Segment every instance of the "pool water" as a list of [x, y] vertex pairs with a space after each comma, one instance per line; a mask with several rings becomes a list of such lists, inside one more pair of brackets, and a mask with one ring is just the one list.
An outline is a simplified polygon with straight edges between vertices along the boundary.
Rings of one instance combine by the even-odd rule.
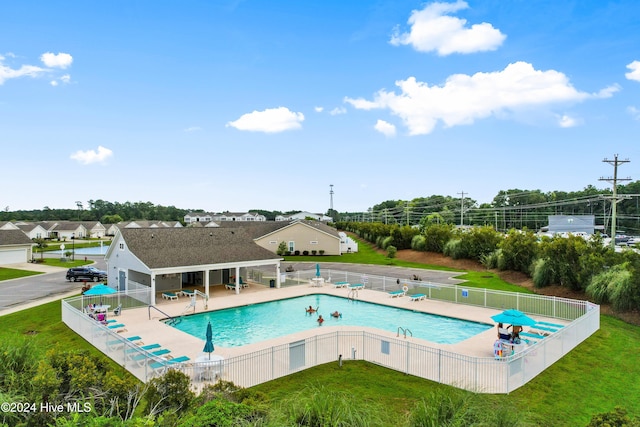
[[[319, 314], [325, 319], [323, 326], [365, 326], [397, 333], [399, 327], [410, 330], [413, 337], [444, 344], [452, 344], [462, 341], [492, 328], [492, 325], [476, 322], [467, 321], [355, 300], [327, 295], [310, 295], [184, 316], [172, 326], [198, 338], [205, 339], [207, 323], [211, 321], [214, 335], [213, 340], [215, 346], [228, 347], [237, 347], [283, 336], [319, 327], [317, 320]], [[317, 313], [307, 314], [305, 309], [311, 306], [318, 309]], [[337, 319], [330, 315], [336, 310], [343, 315]]]

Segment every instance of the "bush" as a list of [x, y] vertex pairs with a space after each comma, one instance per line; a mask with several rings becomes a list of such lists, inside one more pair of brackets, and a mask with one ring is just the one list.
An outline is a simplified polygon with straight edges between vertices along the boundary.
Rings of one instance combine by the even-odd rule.
[[461, 240], [457, 239], [450, 239], [445, 245], [443, 250], [443, 254], [450, 257], [454, 259], [459, 259], [464, 257], [463, 249]]
[[316, 250], [312, 250], [311, 253], [314, 257], [316, 255], [318, 251]]
[[632, 279], [632, 275], [628, 268], [628, 263], [612, 266], [610, 269], [599, 274], [593, 277], [589, 285], [587, 286], [586, 293], [592, 297], [596, 303], [600, 304], [610, 302], [613, 308], [619, 311], [634, 308], [637, 292]]
[[424, 235], [417, 235], [413, 237], [411, 244], [411, 249], [419, 251], [424, 251], [426, 246], [426, 239]]
[[307, 256], [309, 255], [309, 251], [307, 250], [305, 250], [302, 252], [303, 256]]
[[387, 247], [387, 257], [391, 259], [395, 258], [397, 254], [397, 248], [394, 246], [391, 245]]
[[154, 378], [149, 382], [149, 388], [146, 394], [147, 404], [146, 409], [146, 413], [151, 415], [160, 414], [167, 411], [178, 413], [184, 412], [188, 410], [195, 394], [190, 390], [190, 377], [175, 369], [169, 369], [162, 377]]
[[553, 283], [554, 274], [552, 265], [545, 259], [537, 259], [532, 265], [532, 272], [531, 276], [535, 287], [539, 288], [543, 287], [548, 286]]
[[294, 253], [295, 256], [299, 256], [300, 255], [300, 251], [299, 250], [295, 250]]
[[320, 251], [319, 249], [319, 253], [322, 257], [323, 254], [324, 256], [325, 250], [321, 249]]
[[281, 241], [277, 249], [277, 255], [282, 256], [287, 253], [288, 253], [286, 241]]
[[640, 421], [637, 417], [632, 419], [627, 415], [627, 411], [623, 407], [616, 406], [615, 409], [609, 412], [597, 414], [592, 417], [587, 427], [640, 427]]

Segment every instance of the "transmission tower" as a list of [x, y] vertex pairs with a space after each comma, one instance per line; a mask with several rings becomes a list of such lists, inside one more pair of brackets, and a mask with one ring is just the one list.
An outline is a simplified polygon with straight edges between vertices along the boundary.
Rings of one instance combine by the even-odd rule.
[[617, 203], [629, 196], [617, 196], [617, 186], [619, 181], [630, 181], [631, 177], [623, 178], [617, 178], [617, 170], [619, 165], [630, 162], [628, 159], [623, 160], [619, 160], [617, 154], [614, 155], [614, 160], [605, 159], [602, 161], [609, 164], [614, 167], [614, 173], [613, 178], [609, 177], [608, 178], [600, 177], [599, 181], [606, 181], [612, 184], [613, 188], [612, 203], [612, 208], [611, 217], [612, 221], [611, 226], [611, 247], [615, 250], [616, 223], [617, 209]]

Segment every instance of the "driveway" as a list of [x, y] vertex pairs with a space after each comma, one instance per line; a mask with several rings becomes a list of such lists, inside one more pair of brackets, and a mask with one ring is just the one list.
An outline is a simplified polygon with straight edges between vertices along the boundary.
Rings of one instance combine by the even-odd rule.
[[[44, 299], [58, 299], [66, 294], [79, 294], [82, 287], [82, 282], [68, 282], [65, 278], [67, 268], [53, 267], [39, 264], [26, 263], [2, 266], [9, 268], [41, 272], [42, 274], [16, 279], [0, 281], [0, 316], [24, 308], [35, 303], [42, 303]], [[94, 260], [93, 266], [103, 270], [106, 266], [103, 256], [89, 256], [86, 258]]]

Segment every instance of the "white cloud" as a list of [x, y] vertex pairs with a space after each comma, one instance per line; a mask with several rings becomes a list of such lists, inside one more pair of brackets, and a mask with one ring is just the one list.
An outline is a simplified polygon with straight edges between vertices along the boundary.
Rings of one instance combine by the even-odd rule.
[[22, 77], [26, 76], [36, 78], [47, 70], [36, 66], [28, 65], [23, 65], [18, 69], [13, 69], [8, 66], [6, 66], [2, 63], [5, 58], [2, 56], [0, 56], [0, 85], [4, 84], [5, 81], [9, 79]]
[[467, 2], [459, 0], [454, 3], [442, 3], [438, 2], [429, 4], [422, 10], [413, 10], [409, 19], [410, 31], [400, 34], [397, 29], [389, 41], [393, 45], [410, 45], [416, 50], [422, 52], [436, 51], [439, 55], [444, 56], [456, 53], [461, 53], [465, 54], [483, 51], [488, 51], [497, 49], [507, 37], [488, 23], [474, 24], [468, 27], [465, 19], [458, 18], [446, 15], [468, 8]]
[[104, 162], [113, 155], [112, 150], [101, 146], [98, 146], [97, 152], [93, 150], [82, 151], [78, 151], [70, 156], [71, 159], [78, 161], [78, 163], [85, 165], [96, 163]]
[[634, 120], [640, 120], [640, 109], [637, 108], [633, 106], [629, 106], [627, 109], [627, 112], [632, 116]]
[[287, 107], [277, 107], [279, 108], [268, 109], [261, 111], [255, 111], [243, 115], [238, 119], [232, 122], [228, 122], [226, 126], [235, 128], [239, 130], [270, 133], [274, 133], [301, 128], [301, 122], [304, 121], [304, 114], [290, 111]]
[[72, 55], [65, 53], [61, 53], [55, 54], [48, 52], [41, 55], [40, 59], [47, 67], [54, 68], [58, 68], [65, 69], [69, 67], [73, 61]]
[[337, 107], [332, 110], [331, 110], [329, 114], [333, 116], [337, 115], [346, 114], [347, 112], [346, 108], [342, 107]]
[[324, 107], [317, 106], [319, 107], [314, 107], [314, 111], [320, 113], [324, 110]]
[[374, 127], [375, 130], [383, 134], [387, 137], [394, 137], [396, 134], [396, 129], [395, 125], [379, 119], [376, 123]]
[[194, 132], [202, 130], [202, 128], [198, 126], [194, 126], [183, 129], [185, 130], [183, 131], [189, 133], [191, 132]]
[[63, 83], [67, 84], [70, 83], [71, 79], [71, 76], [68, 74], [66, 74], [62, 76], [61, 75], [60, 79]]
[[507, 66], [504, 70], [486, 73], [480, 72], [473, 75], [457, 74], [450, 76], [443, 85], [437, 86], [417, 81], [414, 77], [395, 82], [401, 93], [380, 90], [375, 96], [373, 101], [345, 98], [346, 102], [358, 109], [369, 110], [374, 108], [387, 109], [393, 114], [401, 118], [408, 129], [410, 135], [431, 134], [439, 120], [447, 127], [472, 123], [476, 120], [492, 116], [501, 117], [507, 113], [529, 108], [540, 108], [559, 103], [574, 103], [603, 96], [603, 92], [610, 96], [618, 88], [612, 87], [594, 94], [577, 91], [571, 84], [566, 74], [553, 70], [535, 70], [530, 63], [518, 62]]
[[640, 81], [640, 61], [635, 60], [626, 66], [627, 68], [631, 70], [631, 71], [625, 74], [625, 77], [630, 80]]
[[58, 82], [56, 80], [52, 80], [50, 83], [50, 85], [56, 87], [54, 86], [58, 86]]
[[565, 114], [564, 115], [558, 116], [557, 115], [558, 121], [558, 125], [563, 128], [569, 128], [577, 126], [581, 124], [581, 120], [578, 119]]

